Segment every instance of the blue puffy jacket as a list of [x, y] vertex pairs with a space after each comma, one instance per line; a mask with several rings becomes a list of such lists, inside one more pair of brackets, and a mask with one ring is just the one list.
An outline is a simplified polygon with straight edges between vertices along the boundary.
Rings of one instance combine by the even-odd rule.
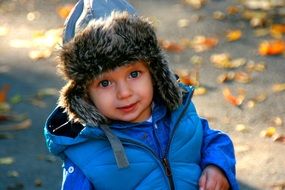
[[152, 122], [143, 122], [139, 124], [114, 123], [111, 127], [114, 134], [119, 137], [124, 146], [125, 152], [130, 164], [128, 168], [118, 168], [110, 145], [103, 132], [98, 128], [87, 126], [77, 126], [73, 128], [69, 126], [72, 130], [65, 130], [59, 134], [54, 134], [51, 129], [57, 128], [61, 124], [66, 124], [66, 115], [62, 113], [61, 108], [57, 108], [48, 119], [45, 131], [48, 146], [51, 152], [62, 157], [64, 161], [64, 175], [62, 189], [66, 190], [77, 189], [142, 189], [198, 189], [198, 183], [201, 172], [205, 167], [212, 164], [218, 166], [225, 174], [229, 182], [232, 189], [239, 189], [235, 177], [235, 160], [233, 146], [231, 141], [227, 135], [221, 132], [210, 129], [207, 121], [199, 117], [191, 100], [192, 89], [188, 88], [189, 92], [185, 95], [183, 105], [172, 113], [168, 113], [165, 107], [156, 103], [153, 109]]

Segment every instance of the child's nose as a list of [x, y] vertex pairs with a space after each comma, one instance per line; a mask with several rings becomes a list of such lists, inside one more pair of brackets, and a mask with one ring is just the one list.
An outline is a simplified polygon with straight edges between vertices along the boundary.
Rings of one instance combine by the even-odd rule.
[[117, 97], [120, 99], [122, 99], [130, 97], [132, 94], [132, 90], [130, 86], [129, 86], [127, 82], [121, 82], [117, 84]]

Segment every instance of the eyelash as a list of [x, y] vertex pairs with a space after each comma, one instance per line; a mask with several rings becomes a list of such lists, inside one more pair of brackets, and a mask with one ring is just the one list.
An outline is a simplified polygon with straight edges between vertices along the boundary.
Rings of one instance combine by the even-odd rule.
[[[103, 80], [101, 81], [97, 84], [101, 87], [105, 88], [111, 85], [111, 81], [107, 80]], [[133, 79], [137, 78], [141, 75], [141, 71], [133, 71], [129, 74], [129, 78]], [[135, 76], [132, 75], [135, 74]], [[106, 83], [107, 81], [107, 85]]]

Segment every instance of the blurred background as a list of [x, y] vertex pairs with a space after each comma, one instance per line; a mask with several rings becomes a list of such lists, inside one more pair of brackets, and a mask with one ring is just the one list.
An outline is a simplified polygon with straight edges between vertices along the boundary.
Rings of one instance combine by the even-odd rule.
[[[182, 82], [196, 87], [195, 95], [193, 99], [201, 116], [208, 119], [212, 128], [223, 130], [229, 134], [233, 140], [237, 159], [237, 176], [242, 190], [285, 190], [285, 164], [284, 160], [285, 144], [285, 37], [285, 0], [280, 0], [128, 0], [137, 9], [139, 14], [150, 18], [155, 26], [161, 46], [166, 52], [174, 71], [179, 75]], [[56, 71], [56, 50], [61, 44], [61, 37], [64, 21], [70, 11], [75, 4], [77, 0], [0, 0], [0, 190], [31, 190], [36, 189], [43, 190], [60, 189], [62, 175], [61, 164], [59, 159], [48, 153], [43, 136], [43, 127], [46, 119], [55, 106], [60, 88], [64, 85], [64, 81], [59, 77]]]

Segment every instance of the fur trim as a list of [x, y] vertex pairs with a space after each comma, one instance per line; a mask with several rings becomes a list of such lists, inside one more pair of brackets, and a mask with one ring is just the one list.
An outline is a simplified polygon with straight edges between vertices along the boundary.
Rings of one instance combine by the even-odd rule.
[[182, 94], [177, 82], [173, 73], [169, 68], [168, 63], [163, 53], [160, 48], [153, 28], [148, 20], [132, 15], [130, 15], [126, 12], [114, 12], [105, 20], [99, 20], [93, 21], [81, 32], [76, 35], [73, 40], [63, 45], [60, 51], [59, 61], [59, 69], [65, 78], [69, 81], [66, 86], [62, 89], [59, 101], [59, 105], [65, 108], [68, 114], [70, 119], [79, 121], [85, 123], [91, 123], [95, 125], [108, 121], [96, 108], [91, 102], [87, 96], [87, 87], [93, 79], [101, 73], [130, 63], [137, 60], [142, 60], [147, 63], [154, 82], [155, 95], [158, 95], [164, 102], [169, 109], [174, 110], [181, 102], [182, 98]]

